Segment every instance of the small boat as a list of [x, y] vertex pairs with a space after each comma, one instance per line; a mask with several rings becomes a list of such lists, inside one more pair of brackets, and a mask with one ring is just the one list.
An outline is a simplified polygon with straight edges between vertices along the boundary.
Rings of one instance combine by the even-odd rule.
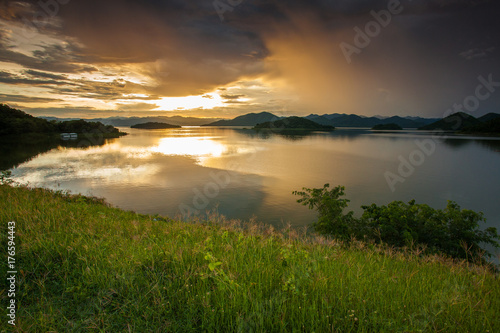
[[61, 139], [66, 141], [67, 140], [74, 140], [78, 139], [78, 134], [76, 133], [61, 133]]

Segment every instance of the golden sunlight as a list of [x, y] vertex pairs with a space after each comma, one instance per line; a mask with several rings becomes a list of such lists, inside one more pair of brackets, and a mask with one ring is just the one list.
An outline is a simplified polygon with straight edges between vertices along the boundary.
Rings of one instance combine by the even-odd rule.
[[223, 102], [221, 97], [216, 93], [210, 93], [208, 94], [195, 96], [175, 97], [164, 97], [157, 101], [153, 101], [159, 106], [157, 110], [170, 111], [168, 110], [191, 109], [196, 109], [200, 108], [207, 109], [212, 109], [216, 107], [223, 107]]
[[211, 137], [168, 137], [160, 139], [159, 143], [156, 147], [152, 147], [150, 151], [167, 155], [174, 155], [198, 157], [220, 157], [228, 150], [223, 144], [216, 142]]

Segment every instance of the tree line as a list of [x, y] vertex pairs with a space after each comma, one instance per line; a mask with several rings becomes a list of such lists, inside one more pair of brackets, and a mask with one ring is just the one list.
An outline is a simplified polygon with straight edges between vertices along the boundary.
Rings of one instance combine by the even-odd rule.
[[65, 133], [69, 132], [74, 133], [119, 133], [118, 129], [110, 125], [105, 125], [99, 122], [90, 122], [83, 120], [58, 121], [54, 120], [50, 121], [40, 118], [34, 117], [22, 111], [10, 107], [4, 104], [0, 104], [0, 135], [15, 135], [31, 133], [44, 133], [48, 134], [59, 133]]

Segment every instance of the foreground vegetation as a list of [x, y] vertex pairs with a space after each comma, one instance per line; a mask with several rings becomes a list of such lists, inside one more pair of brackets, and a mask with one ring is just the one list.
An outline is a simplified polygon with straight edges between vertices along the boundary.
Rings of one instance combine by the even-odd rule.
[[[18, 321], [14, 331], [27, 332], [329, 332], [409, 332], [436, 331], [459, 332], [499, 332], [500, 285], [497, 277], [484, 267], [462, 262], [454, 262], [438, 256], [420, 256], [416, 253], [386, 249], [370, 244], [354, 242], [344, 243], [322, 237], [308, 237], [292, 229], [276, 230], [253, 223], [245, 224], [215, 216], [195, 223], [188, 223], [155, 216], [137, 214], [110, 207], [101, 200], [38, 189], [0, 185], [1, 247], [7, 247], [7, 221], [15, 221], [18, 270]], [[1, 292], [2, 304], [6, 305], [7, 293]], [[11, 331], [4, 318], [1, 322], [2, 328]], [[2, 250], [2, 260], [6, 263], [6, 254]]]
[[421, 246], [426, 254], [440, 253], [455, 258], [486, 264], [486, 258], [493, 255], [481, 247], [486, 243], [497, 249], [500, 248], [498, 231], [493, 226], [482, 230], [479, 223], [486, 221], [483, 214], [461, 208], [457, 203], [450, 201], [444, 210], [435, 209], [425, 204], [416, 204], [415, 200], [411, 200], [408, 204], [398, 201], [391, 202], [386, 206], [379, 206], [375, 204], [362, 206], [364, 212], [361, 218], [355, 218], [352, 211], [344, 212], [350, 200], [345, 198], [344, 186], [337, 186], [331, 189], [329, 184], [325, 184], [323, 188], [311, 189], [305, 188], [301, 191], [294, 191], [293, 194], [301, 196], [297, 201], [318, 212], [318, 221], [312, 225], [318, 233], [346, 240], [353, 238], [386, 244], [397, 248]]

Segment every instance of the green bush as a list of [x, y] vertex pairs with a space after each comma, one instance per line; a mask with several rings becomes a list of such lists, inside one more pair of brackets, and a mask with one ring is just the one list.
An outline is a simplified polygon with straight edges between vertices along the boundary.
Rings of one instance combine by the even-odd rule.
[[292, 193], [303, 197], [296, 201], [307, 206], [311, 209], [316, 209], [318, 212], [318, 221], [312, 225], [319, 234], [334, 235], [338, 238], [343, 239], [348, 239], [353, 231], [352, 228], [355, 223], [352, 211], [344, 215], [344, 209], [347, 207], [350, 200], [340, 198], [345, 195], [343, 186], [337, 186], [329, 191], [329, 184], [325, 184], [323, 188], [315, 189], [303, 188], [303, 191], [295, 191]]
[[312, 225], [318, 233], [346, 240], [352, 237], [368, 240], [399, 248], [419, 245], [425, 247], [427, 253], [442, 253], [454, 258], [482, 261], [484, 256], [490, 257], [491, 253], [484, 250], [480, 245], [489, 244], [496, 248], [500, 246], [497, 242], [500, 238], [495, 228], [480, 229], [479, 223], [485, 221], [484, 214], [461, 208], [457, 203], [450, 201], [444, 210], [435, 209], [425, 204], [416, 204], [414, 199], [407, 204], [400, 201], [396, 201], [380, 206], [373, 204], [369, 206], [362, 206], [364, 213], [360, 219], [354, 218], [352, 210], [344, 215], [344, 210], [348, 204], [349, 200], [342, 198], [344, 194], [344, 186], [338, 186], [330, 190], [327, 183], [322, 189], [305, 189], [293, 193], [302, 197], [298, 202], [318, 211], [318, 221]]

